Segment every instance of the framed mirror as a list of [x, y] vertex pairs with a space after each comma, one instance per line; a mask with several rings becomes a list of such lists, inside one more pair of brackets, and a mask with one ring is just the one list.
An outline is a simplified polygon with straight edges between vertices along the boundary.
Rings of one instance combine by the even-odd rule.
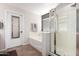
[[20, 36], [20, 17], [16, 16], [11, 16], [12, 24], [12, 38], [19, 38]]
[[31, 25], [31, 31], [33, 32], [37, 32], [37, 25], [33, 23]]

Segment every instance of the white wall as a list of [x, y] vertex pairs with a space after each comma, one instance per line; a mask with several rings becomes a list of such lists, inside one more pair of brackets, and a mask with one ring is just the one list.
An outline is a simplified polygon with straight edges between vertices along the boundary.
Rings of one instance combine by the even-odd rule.
[[[6, 13], [7, 11], [13, 11], [13, 12], [16, 12], [24, 15], [24, 40], [22, 42], [24, 42], [23, 44], [28, 44], [29, 42], [28, 42], [28, 36], [29, 36], [29, 27], [28, 27], [29, 21], [28, 20], [30, 19], [28, 17], [29, 12], [27, 12], [23, 10], [12, 6], [9, 6], [7, 4], [0, 4], [0, 19], [3, 20], [4, 25], [5, 25], [6, 22], [4, 21], [7, 20], [8, 23], [8, 19], [6, 19], [6, 17], [7, 16]], [[6, 27], [4, 26], [4, 29], [0, 31], [2, 39], [1, 39], [2, 41], [1, 42], [3, 42], [3, 43], [0, 43], [2, 47], [3, 46], [3, 48], [0, 49], [5, 49], [5, 45], [4, 44], [6, 43], [7, 39], [10, 38], [7, 35], [8, 32], [7, 31], [5, 32], [6, 29], [7, 27], [7, 24]], [[3, 33], [1, 33], [3, 31]], [[4, 34], [4, 33], [6, 33]], [[4, 38], [5, 37], [5, 38]]]
[[[4, 34], [5, 36], [4, 31], [4, 26], [3, 29], [0, 29], [0, 50], [4, 49], [5, 47], [5, 38]], [[0, 4], [0, 21], [4, 23], [5, 16], [4, 9], [5, 8], [3, 4]]]
[[[37, 48], [37, 49], [41, 50], [41, 46], [42, 48], [41, 43], [42, 41], [40, 36], [41, 26], [41, 16], [33, 13], [26, 10], [24, 10], [11, 6], [10, 6], [6, 4], [0, 4], [0, 17], [3, 21], [4, 25], [6, 22], [5, 23], [6, 15], [7, 10], [8, 11], [12, 11], [23, 14], [24, 16], [24, 26], [25, 24], [24, 28], [25, 32], [24, 33], [24, 41], [23, 39], [24, 44], [29, 44], [30, 41], [30, 44]], [[6, 42], [8, 38], [7, 33], [8, 32], [5, 32], [5, 31], [7, 27], [4, 27], [3, 33], [4, 33], [6, 34], [0, 34], [3, 35], [3, 39], [2, 39], [4, 43], [2, 43], [3, 48], [1, 49], [5, 49], [5, 44], [4, 46], [5, 42], [5, 40]], [[37, 24], [37, 26], [38, 32], [31, 32], [30, 27], [31, 29], [30, 24], [33, 23]], [[1, 30], [0, 32], [2, 32]], [[8, 21], [8, 20], [7, 19], [7, 21]], [[1, 35], [1, 37], [2, 37], [2, 36]], [[5, 37], [5, 38], [4, 39], [4, 37]]]
[[[1, 30], [0, 28], [0, 49], [3, 49], [5, 47], [4, 42], [4, 26]], [[0, 23], [1, 21], [3, 24], [3, 19], [0, 19]]]
[[[25, 24], [24, 28], [25, 32], [24, 33], [24, 40], [21, 42], [25, 42], [22, 44], [29, 44], [30, 41], [30, 44], [34, 46], [36, 48], [41, 51], [41, 47], [43, 47], [41, 45], [42, 41], [40, 33], [41, 31], [41, 15], [38, 15], [33, 13], [26, 10], [21, 9], [11, 6], [10, 6], [6, 4], [0, 4], [0, 9], [1, 7], [0, 11], [0, 15], [3, 20], [3, 21], [5, 25], [6, 13], [7, 11], [11, 11], [19, 13], [24, 15], [24, 26]], [[32, 32], [30, 28], [32, 27], [30, 27], [31, 23], [33, 23], [37, 24], [37, 30], [39, 31], [35, 32]], [[6, 33], [2, 35], [6, 38], [2, 39], [3, 41], [3, 42], [7, 40], [8, 39], [7, 32], [5, 32], [5, 31], [7, 27], [5, 27], [4, 30], [3, 34], [4, 33]], [[4, 44], [6, 43], [3, 43], [4, 47], [6, 46]], [[6, 48], [1, 48], [4, 49]], [[8, 21], [8, 20], [7, 19], [7, 21]]]
[[[41, 51], [42, 47], [42, 43], [41, 34], [41, 16], [33, 13], [33, 15], [32, 13], [29, 21], [30, 21], [29, 25], [30, 27], [29, 31], [30, 30], [29, 36], [29, 40], [30, 44], [40, 51]], [[32, 23], [37, 24], [37, 32], [32, 32], [31, 29], [31, 25]]]

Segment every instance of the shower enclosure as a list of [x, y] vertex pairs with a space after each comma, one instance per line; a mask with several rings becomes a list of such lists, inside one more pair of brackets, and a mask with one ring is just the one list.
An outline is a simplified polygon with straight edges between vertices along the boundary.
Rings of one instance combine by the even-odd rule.
[[55, 14], [55, 9], [51, 9], [53, 10], [50, 10], [49, 14], [50, 20], [50, 38], [51, 36], [50, 41], [50, 52], [54, 54], [58, 55], [56, 52], [56, 39], [57, 27], [58, 23], [57, 25], [58, 22], [56, 21], [58, 20], [57, 17], [58, 19], [56, 12]]
[[[47, 32], [43, 34], [43, 35], [44, 39], [48, 40], [47, 41], [46, 45], [50, 45], [48, 46], [45, 47], [50, 49], [46, 50], [47, 54], [46, 55], [50, 54], [51, 55], [66, 56], [75, 56], [76, 54], [76, 22], [77, 16], [76, 18], [77, 13], [76, 15], [77, 12], [76, 9], [77, 11], [76, 4], [68, 3], [62, 3], [59, 5], [54, 9], [52, 9], [50, 10], [48, 20], [44, 19], [42, 19], [43, 21], [42, 20], [43, 26], [43, 32]], [[44, 36], [46, 34], [47, 34], [48, 31], [50, 33], [48, 35], [50, 36]], [[49, 39], [46, 39], [46, 37], [49, 37]]]
[[[57, 55], [68, 56], [66, 55], [70, 56], [69, 55], [73, 56], [71, 55], [76, 55], [76, 34], [75, 36], [76, 32], [76, 8], [75, 4], [65, 4], [63, 3], [57, 7], [56, 8], [54, 12], [53, 11], [49, 13], [51, 14], [52, 12], [53, 14], [54, 15], [50, 17], [51, 21], [50, 24], [51, 22], [51, 28], [53, 28], [56, 30], [52, 31], [51, 32], [51, 52], [52, 52]], [[52, 26], [52, 24], [53, 26], [55, 22], [55, 27]], [[55, 45], [52, 44], [53, 42], [54, 44]], [[53, 32], [53, 36], [52, 34]], [[52, 38], [53, 37], [55, 38]]]

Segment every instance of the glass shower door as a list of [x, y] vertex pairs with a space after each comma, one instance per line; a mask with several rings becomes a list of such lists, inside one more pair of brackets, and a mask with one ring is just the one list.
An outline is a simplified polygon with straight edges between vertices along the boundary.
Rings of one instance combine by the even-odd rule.
[[51, 37], [50, 42], [51, 43], [50, 46], [51, 49], [50, 49], [52, 53], [56, 54], [56, 37], [57, 25], [57, 17], [55, 13], [51, 10], [50, 13], [50, 33]]

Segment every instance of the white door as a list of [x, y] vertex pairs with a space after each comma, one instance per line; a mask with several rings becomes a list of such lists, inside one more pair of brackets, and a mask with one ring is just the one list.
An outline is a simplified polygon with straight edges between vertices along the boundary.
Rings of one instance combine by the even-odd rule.
[[21, 45], [22, 45], [24, 37], [24, 24], [23, 20], [24, 22], [23, 15], [22, 15], [18, 13], [12, 12], [7, 12], [6, 17], [7, 15], [5, 22], [5, 37], [6, 45], [5, 43], [7, 49], [8, 48], [15, 47]]

